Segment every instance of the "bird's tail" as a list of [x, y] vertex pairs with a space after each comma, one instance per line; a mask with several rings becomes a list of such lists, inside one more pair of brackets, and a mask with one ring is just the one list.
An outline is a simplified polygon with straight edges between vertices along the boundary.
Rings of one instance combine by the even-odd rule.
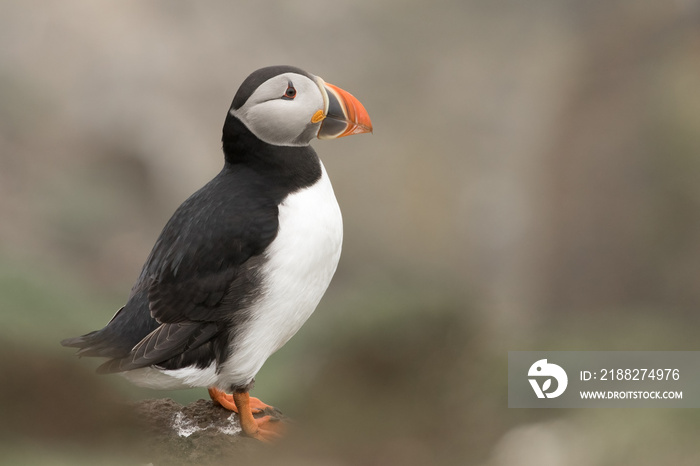
[[60, 342], [62, 346], [79, 348], [77, 355], [81, 357], [115, 357], [115, 348], [104, 334], [103, 330], [94, 331], [81, 336], [65, 339]]

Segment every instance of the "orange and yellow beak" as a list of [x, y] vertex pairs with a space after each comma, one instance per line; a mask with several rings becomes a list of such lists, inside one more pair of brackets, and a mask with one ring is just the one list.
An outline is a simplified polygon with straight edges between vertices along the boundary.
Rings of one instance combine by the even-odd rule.
[[318, 139], [333, 139], [350, 135], [372, 132], [372, 124], [369, 116], [363, 105], [350, 93], [338, 87], [328, 83], [323, 82], [319, 79], [322, 88], [325, 93], [326, 98], [324, 115], [319, 115], [323, 120], [317, 135]]

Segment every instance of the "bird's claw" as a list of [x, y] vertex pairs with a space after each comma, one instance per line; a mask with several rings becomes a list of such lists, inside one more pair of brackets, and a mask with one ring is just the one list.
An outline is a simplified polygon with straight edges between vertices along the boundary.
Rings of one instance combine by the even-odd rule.
[[251, 433], [245, 432], [248, 436], [267, 443], [277, 440], [283, 436], [284, 425], [278, 418], [268, 415], [254, 419], [257, 430]]

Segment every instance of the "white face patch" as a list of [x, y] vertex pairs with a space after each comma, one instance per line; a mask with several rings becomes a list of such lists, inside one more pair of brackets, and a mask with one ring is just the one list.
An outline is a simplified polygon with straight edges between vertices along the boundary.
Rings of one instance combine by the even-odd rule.
[[262, 83], [239, 109], [231, 110], [231, 114], [243, 122], [250, 131], [260, 139], [270, 144], [286, 146], [306, 146], [317, 134], [321, 122], [313, 123], [312, 118], [317, 111], [325, 109], [325, 98], [321, 85], [303, 75], [289, 72], [274, 77]]

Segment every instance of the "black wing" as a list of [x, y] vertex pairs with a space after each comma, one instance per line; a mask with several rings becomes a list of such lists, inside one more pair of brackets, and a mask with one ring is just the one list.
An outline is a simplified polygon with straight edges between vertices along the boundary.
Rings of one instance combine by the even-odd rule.
[[264, 260], [262, 254], [278, 233], [278, 199], [274, 198], [253, 172], [243, 169], [235, 171], [225, 169], [218, 176], [183, 203], [168, 221], [149, 256], [125, 306], [103, 330], [63, 342], [67, 345], [81, 347], [81, 354], [112, 357], [97, 370], [102, 373], [116, 372], [154, 365], [172, 369], [194, 364], [205, 366], [215, 357], [219, 359], [228, 347], [228, 329], [245, 317], [241, 311], [253, 300], [260, 281], [258, 270]]
[[248, 178], [245, 183], [230, 184], [225, 176], [216, 178], [201, 190], [196, 193], [179, 208], [165, 227], [145, 265], [136, 287], [146, 289], [152, 317], [162, 323], [226, 321], [255, 288], [256, 274], [260, 262], [249, 260], [260, 255], [274, 239], [278, 230], [278, 201], [265, 194], [263, 186], [258, 186]]
[[[182, 356], [199, 348], [209, 343], [220, 331], [217, 324], [212, 323], [180, 323], [176, 324], [162, 324], [136, 345], [126, 357], [110, 360], [98, 367], [97, 373], [109, 373], [125, 371], [152, 365], [164, 364], [170, 368], [184, 367], [201, 361], [186, 361]], [[207, 355], [206, 360], [201, 366], [206, 367], [211, 359], [211, 355]], [[169, 365], [168, 361], [180, 355], [180, 358]]]

